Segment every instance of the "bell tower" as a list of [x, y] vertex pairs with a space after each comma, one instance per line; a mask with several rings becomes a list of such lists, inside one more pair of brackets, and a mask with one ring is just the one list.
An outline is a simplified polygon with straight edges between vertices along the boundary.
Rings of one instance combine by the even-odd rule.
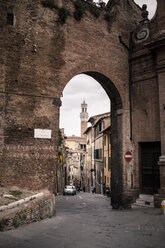
[[87, 128], [88, 115], [87, 110], [87, 105], [85, 101], [85, 99], [81, 105], [81, 111], [80, 115], [81, 125], [81, 137], [85, 136], [83, 134]]

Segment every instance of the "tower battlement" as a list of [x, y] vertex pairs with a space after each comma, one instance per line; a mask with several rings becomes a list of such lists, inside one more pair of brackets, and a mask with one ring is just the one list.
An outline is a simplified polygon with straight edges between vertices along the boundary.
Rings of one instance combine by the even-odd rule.
[[85, 136], [84, 135], [84, 133], [87, 128], [88, 115], [87, 110], [87, 105], [85, 101], [85, 99], [81, 105], [81, 111], [80, 115], [81, 125], [81, 137]]

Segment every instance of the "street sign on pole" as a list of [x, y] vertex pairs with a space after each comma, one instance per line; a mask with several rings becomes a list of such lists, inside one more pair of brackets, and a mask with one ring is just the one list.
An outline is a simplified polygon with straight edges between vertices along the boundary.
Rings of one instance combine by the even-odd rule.
[[124, 156], [126, 161], [129, 162], [132, 160], [132, 153], [129, 151], [127, 151]]

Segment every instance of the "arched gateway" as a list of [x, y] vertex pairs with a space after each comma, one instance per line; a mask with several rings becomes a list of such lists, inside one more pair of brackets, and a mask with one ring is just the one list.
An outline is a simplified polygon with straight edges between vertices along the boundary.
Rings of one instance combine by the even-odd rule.
[[[0, 28], [1, 52], [0, 65], [1, 63], [0, 106], [1, 115], [0, 120], [0, 186], [16, 185], [33, 189], [47, 188], [53, 192], [56, 179], [56, 167], [58, 151], [59, 111], [61, 103], [60, 98], [63, 90], [68, 81], [77, 74], [84, 73], [91, 76], [101, 84], [111, 99], [112, 107], [112, 204], [114, 208], [129, 207], [131, 202], [144, 190], [145, 186], [152, 188], [155, 182], [149, 179], [151, 185], [144, 185], [144, 177], [148, 179], [145, 174], [141, 161], [147, 155], [141, 156], [140, 154], [147, 154], [148, 148], [157, 146], [161, 156], [159, 161], [160, 171], [160, 183], [153, 193], [158, 193], [155, 198], [158, 206], [164, 196], [165, 182], [165, 156], [164, 107], [164, 81], [165, 76], [164, 51], [164, 14], [165, 6], [163, 0], [159, 0], [158, 14], [153, 21], [148, 22], [145, 10], [142, 19], [140, 8], [131, 0], [110, 0], [106, 8], [104, 6], [97, 8], [90, 1], [76, 0], [36, 0], [10, 1], [0, 0], [1, 4], [0, 17], [1, 21]], [[123, 156], [128, 150], [133, 154], [133, 159], [128, 163]], [[47, 133], [41, 133], [39, 129], [45, 129]]]

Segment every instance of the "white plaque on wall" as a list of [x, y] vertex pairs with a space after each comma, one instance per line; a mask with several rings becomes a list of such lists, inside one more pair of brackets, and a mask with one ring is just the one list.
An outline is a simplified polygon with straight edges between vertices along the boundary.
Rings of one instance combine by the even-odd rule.
[[49, 139], [51, 139], [51, 136], [52, 130], [40, 129], [34, 129], [34, 138]]

